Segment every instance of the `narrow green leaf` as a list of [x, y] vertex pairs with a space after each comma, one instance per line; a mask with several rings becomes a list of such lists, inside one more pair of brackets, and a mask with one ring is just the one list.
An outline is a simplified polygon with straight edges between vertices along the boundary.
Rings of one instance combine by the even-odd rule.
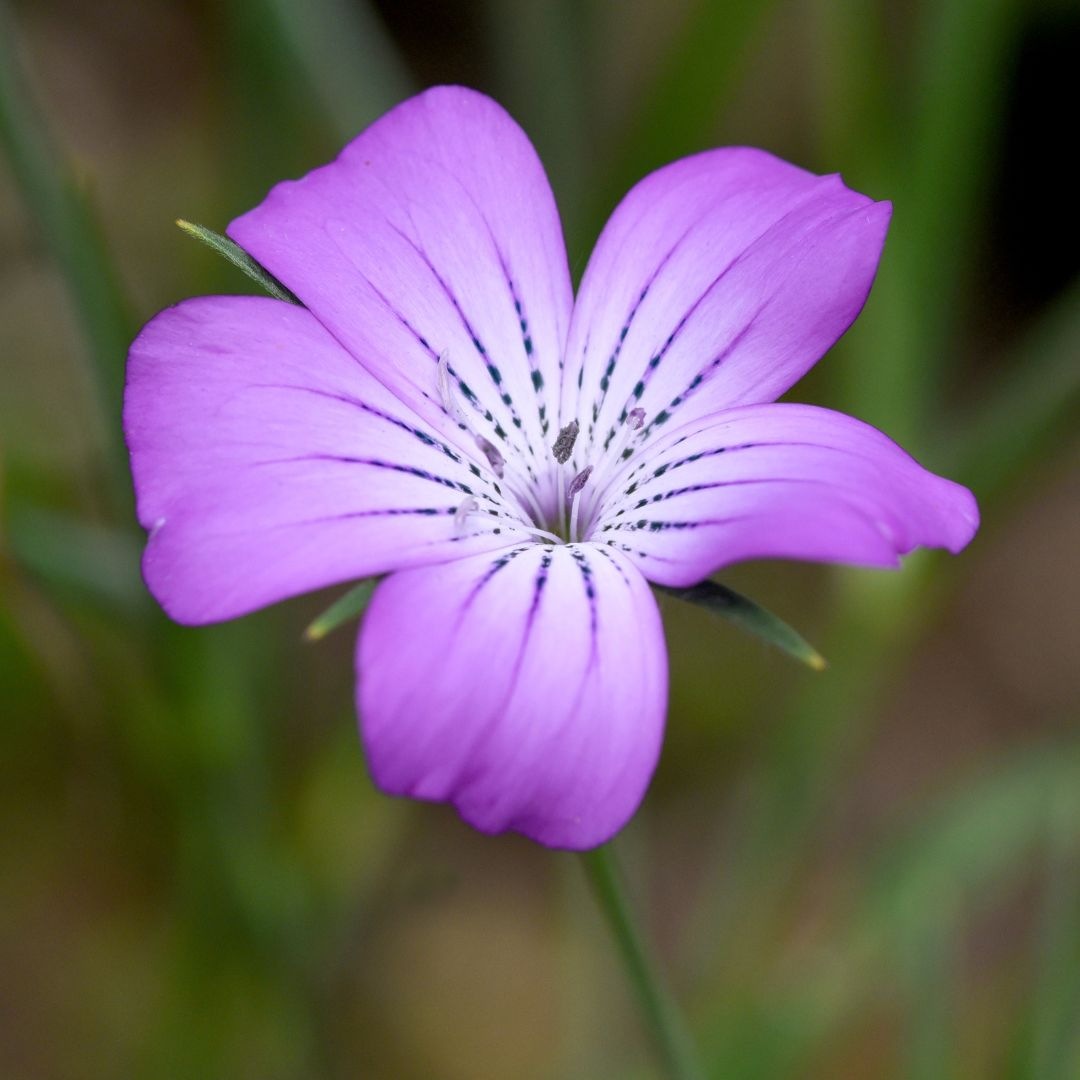
[[176, 223], [184, 232], [200, 241], [233, 264], [275, 298], [302, 306], [301, 301], [240, 247], [226, 237], [204, 226], [178, 219]]
[[827, 665], [823, 657], [796, 631], [776, 616], [750, 599], [718, 583], [706, 581], [687, 588], [656, 587], [662, 592], [684, 601], [696, 604], [768, 642], [816, 671], [822, 671]]
[[305, 639], [310, 642], [317, 642], [344, 623], [358, 616], [364, 611], [372, 596], [379, 579], [367, 579], [359, 583], [338, 599], [309, 625], [304, 632]]

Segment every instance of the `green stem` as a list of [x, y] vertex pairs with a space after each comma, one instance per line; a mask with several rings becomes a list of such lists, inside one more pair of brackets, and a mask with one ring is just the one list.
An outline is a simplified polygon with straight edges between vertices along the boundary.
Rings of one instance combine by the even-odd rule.
[[582, 862], [599, 906], [610, 928], [661, 1057], [672, 1080], [703, 1080], [705, 1074], [697, 1060], [696, 1052], [683, 1018], [671, 996], [661, 982], [647, 954], [624, 892], [612, 845], [608, 844], [582, 853]]

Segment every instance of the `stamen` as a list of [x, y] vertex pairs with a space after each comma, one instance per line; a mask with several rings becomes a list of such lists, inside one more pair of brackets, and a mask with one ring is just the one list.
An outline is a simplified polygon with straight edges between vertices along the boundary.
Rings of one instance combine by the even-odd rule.
[[439, 394], [445, 410], [456, 423], [464, 426], [465, 422], [452, 387], [450, 381], [448, 351], [444, 350], [440, 353], [437, 365], [437, 382]]
[[514, 523], [512, 527], [517, 530], [524, 533], [559, 544], [564, 543], [563, 539], [554, 533], [543, 529], [522, 524]]
[[480, 435], [475, 435], [476, 441], [496, 476], [501, 479], [504, 477], [505, 467], [505, 460], [499, 450], [488, 440]]
[[448, 351], [444, 350], [439, 356], [437, 367], [437, 380], [439, 394], [446, 412], [459, 427], [473, 435], [474, 440], [497, 478], [501, 480], [505, 478], [509, 484], [512, 479], [516, 479], [515, 493], [534, 510], [539, 511], [527, 477], [506, 476], [506, 460], [500, 450], [489, 440], [476, 431], [466, 418], [461, 408], [454, 385], [454, 379], [449, 370]]
[[580, 428], [578, 420], [573, 420], [560, 430], [553, 447], [553, 455], [559, 464], [565, 464], [571, 456]]
[[464, 526], [469, 515], [478, 512], [479, 507], [477, 499], [473, 496], [469, 495], [463, 500], [454, 513], [454, 524], [456, 529], [461, 530]]
[[589, 478], [593, 470], [593, 466], [587, 466], [583, 470], [574, 477], [567, 491], [566, 498], [568, 502], [572, 502], [575, 496], [583, 489]]
[[569, 537], [571, 542], [576, 542], [578, 538], [578, 524], [580, 507], [582, 499], [576, 498], [585, 486], [593, 470], [592, 466], [587, 466], [572, 481], [567, 492], [567, 501], [570, 507]]
[[454, 524], [459, 531], [464, 527], [468, 518], [474, 514], [484, 516], [489, 525], [492, 521], [486, 516], [490, 514], [496, 522], [505, 523], [511, 529], [547, 541], [562, 544], [562, 538], [552, 532], [527, 524], [515, 515], [509, 514], [502, 510], [493, 511], [480, 508], [477, 499], [470, 495], [465, 498], [454, 513]]
[[[628, 448], [644, 426], [646, 413], [642, 407], [636, 407], [629, 411], [621, 427], [600, 459], [595, 468], [596, 481], [591, 487], [589, 492], [578, 501], [588, 504], [583, 510], [587, 526], [595, 515], [614, 477], [620, 473], [625, 456], [629, 456]], [[575, 503], [572, 516], [577, 514], [579, 508]]]

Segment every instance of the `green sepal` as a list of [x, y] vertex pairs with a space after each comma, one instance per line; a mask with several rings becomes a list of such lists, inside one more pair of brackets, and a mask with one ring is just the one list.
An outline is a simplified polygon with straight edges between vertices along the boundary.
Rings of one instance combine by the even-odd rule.
[[660, 591], [681, 600], [695, 604], [731, 622], [779, 649], [816, 671], [823, 671], [827, 665], [825, 659], [795, 630], [776, 616], [752, 600], [725, 586], [708, 580], [693, 586], [685, 588], [654, 586]]
[[317, 642], [344, 623], [359, 616], [367, 607], [379, 579], [371, 578], [360, 582], [334, 602], [307, 627], [303, 637], [310, 642]]
[[179, 219], [175, 222], [184, 232], [200, 241], [233, 264], [275, 298], [301, 306], [303, 302], [239, 246], [226, 237], [204, 226]]

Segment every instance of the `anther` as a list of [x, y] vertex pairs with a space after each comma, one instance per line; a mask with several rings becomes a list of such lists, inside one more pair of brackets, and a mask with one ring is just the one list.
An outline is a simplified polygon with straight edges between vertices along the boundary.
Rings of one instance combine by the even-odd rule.
[[592, 466], [588, 466], [574, 477], [567, 491], [567, 504], [570, 508], [569, 537], [571, 542], [575, 542], [579, 539], [578, 526], [582, 500], [578, 496], [586, 484], [593, 470]]
[[569, 486], [566, 495], [567, 502], [570, 503], [581, 492], [588, 480], [594, 468], [590, 465], [585, 467], [581, 472], [576, 475]]
[[559, 464], [565, 464], [570, 458], [579, 432], [580, 426], [578, 420], [573, 420], [560, 430], [553, 447], [553, 455]]
[[499, 450], [488, 440], [480, 435], [475, 435], [477, 445], [478, 445], [496, 476], [501, 479], [504, 475], [505, 469], [505, 460]]
[[645, 410], [641, 407], [636, 407], [629, 412], [627, 418], [627, 422], [630, 428], [634, 430], [638, 430], [643, 426], [645, 418]]

